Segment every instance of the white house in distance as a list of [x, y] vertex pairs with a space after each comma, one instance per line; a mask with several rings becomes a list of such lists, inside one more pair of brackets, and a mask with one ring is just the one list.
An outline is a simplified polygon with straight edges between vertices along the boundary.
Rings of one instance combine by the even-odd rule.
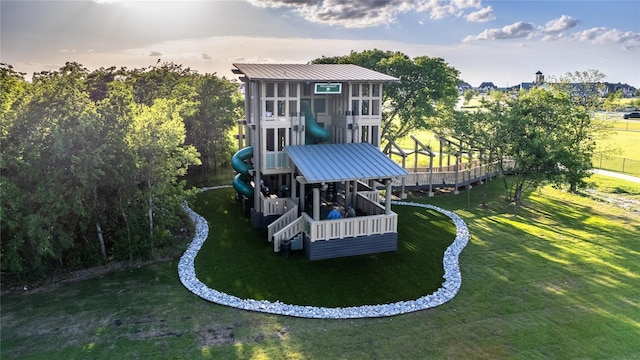
[[[393, 180], [407, 175], [406, 171], [379, 151], [382, 114], [382, 92], [384, 84], [399, 80], [393, 77], [351, 64], [234, 64], [233, 72], [239, 75], [245, 89], [245, 118], [239, 122], [238, 144], [240, 150], [232, 157], [232, 165], [237, 173], [233, 183], [254, 228], [267, 228], [268, 241], [273, 242], [274, 251], [304, 250], [308, 258], [313, 260], [397, 250], [397, 215], [391, 209], [391, 185]], [[385, 205], [379, 203], [379, 186], [386, 189]], [[342, 217], [328, 219], [330, 211], [336, 209]], [[357, 216], [348, 216], [352, 207]]]

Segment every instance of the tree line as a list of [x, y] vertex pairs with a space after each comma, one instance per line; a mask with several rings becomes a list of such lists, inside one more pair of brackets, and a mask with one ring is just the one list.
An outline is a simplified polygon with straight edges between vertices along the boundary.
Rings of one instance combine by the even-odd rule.
[[185, 230], [181, 202], [194, 193], [183, 181], [187, 171], [206, 178], [230, 157], [233, 146], [228, 134], [242, 113], [242, 100], [235, 82], [209, 74], [202, 74], [172, 63], [137, 69], [111, 67], [90, 71], [76, 63], [68, 63], [58, 70], [35, 73], [30, 82], [6, 63], [0, 66], [0, 123], [1, 127], [0, 202], [1, 271], [8, 276], [37, 277], [58, 269], [65, 270], [96, 265], [115, 260], [147, 259]]

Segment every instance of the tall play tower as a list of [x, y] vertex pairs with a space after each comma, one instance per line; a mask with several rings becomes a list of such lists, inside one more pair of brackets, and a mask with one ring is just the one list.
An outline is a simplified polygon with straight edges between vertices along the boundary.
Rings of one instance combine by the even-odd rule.
[[[233, 72], [239, 75], [244, 87], [245, 97], [245, 118], [239, 122], [238, 140], [239, 150], [232, 158], [232, 165], [237, 173], [233, 184], [251, 218], [252, 227], [268, 229], [268, 241], [273, 242], [274, 251], [304, 250], [308, 258], [312, 260], [396, 250], [397, 246], [397, 214], [390, 210], [391, 183], [394, 178], [406, 176], [407, 172], [379, 151], [382, 114], [382, 89], [384, 84], [399, 80], [390, 76], [354, 65], [344, 64], [234, 64]], [[379, 188], [385, 188], [385, 204], [381, 206]], [[330, 210], [336, 210], [342, 217], [334, 218], [336, 211], [329, 217]]]

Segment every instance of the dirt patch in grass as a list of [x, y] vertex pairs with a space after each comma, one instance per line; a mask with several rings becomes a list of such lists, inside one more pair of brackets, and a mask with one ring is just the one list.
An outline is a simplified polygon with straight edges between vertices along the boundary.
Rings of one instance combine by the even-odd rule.
[[230, 344], [233, 344], [235, 340], [234, 330], [234, 326], [229, 326], [222, 328], [216, 328], [210, 327], [204, 328], [200, 330], [195, 333], [200, 347], [211, 346], [218, 346]]

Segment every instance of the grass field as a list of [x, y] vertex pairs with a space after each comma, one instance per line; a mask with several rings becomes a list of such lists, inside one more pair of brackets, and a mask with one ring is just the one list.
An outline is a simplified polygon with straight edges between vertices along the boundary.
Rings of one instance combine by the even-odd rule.
[[252, 230], [248, 219], [244, 218], [232, 188], [204, 192], [200, 194], [193, 210], [206, 217], [210, 225], [210, 235], [195, 260], [196, 273], [201, 280], [211, 287], [239, 297], [282, 302], [292, 304], [328, 307], [339, 307], [382, 304], [415, 299], [435, 292], [442, 284], [444, 271], [442, 259], [445, 250], [455, 239], [455, 227], [449, 218], [437, 212], [417, 207], [398, 206], [392, 209], [398, 214], [399, 229], [398, 250], [393, 252], [309, 262], [303, 252], [294, 252], [292, 257], [284, 258], [273, 252], [273, 244], [267, 242], [267, 233], [260, 231]]
[[[497, 197], [502, 193], [500, 180], [490, 183], [488, 207], [479, 206], [484, 186], [473, 187], [470, 196], [472, 206], [468, 209], [466, 195], [414, 199], [456, 211], [468, 224], [472, 237], [460, 260], [463, 280], [460, 292], [452, 301], [434, 309], [388, 318], [351, 320], [310, 320], [246, 312], [206, 302], [185, 290], [177, 276], [177, 260], [145, 266], [48, 289], [21, 291], [2, 294], [1, 320], [2, 324], [0, 358], [5, 359], [386, 359], [631, 359], [640, 354], [640, 238], [640, 214], [583, 196], [546, 188], [525, 196], [520, 218], [513, 218], [511, 207]], [[613, 179], [600, 189], [623, 195], [640, 195], [635, 185]], [[601, 184], [596, 176], [593, 187]]]

